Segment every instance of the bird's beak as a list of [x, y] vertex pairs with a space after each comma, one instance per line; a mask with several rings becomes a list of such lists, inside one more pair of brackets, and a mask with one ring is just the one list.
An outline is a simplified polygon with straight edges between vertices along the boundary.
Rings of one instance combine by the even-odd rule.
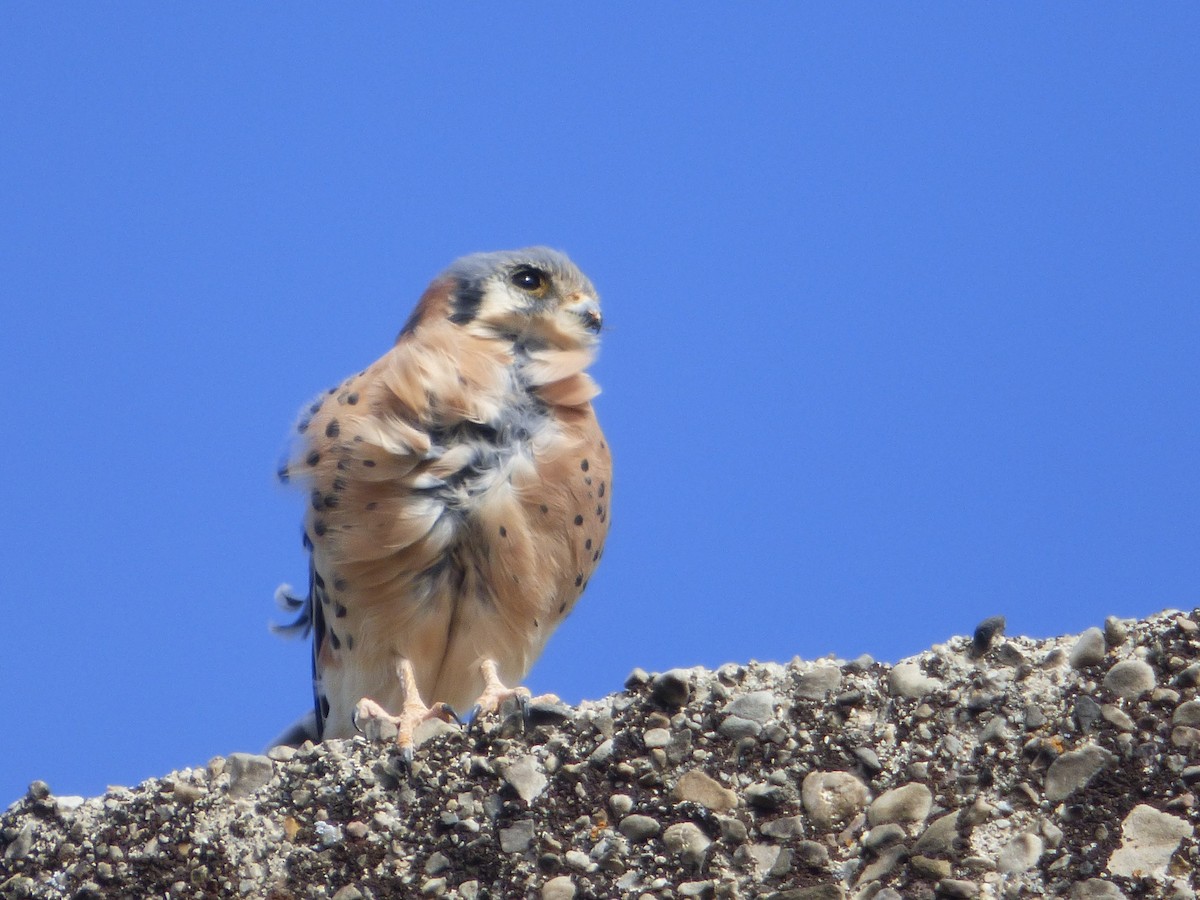
[[587, 330], [593, 333], [599, 333], [603, 323], [598, 301], [593, 297], [582, 295], [577, 299], [566, 305], [566, 309], [579, 317]]

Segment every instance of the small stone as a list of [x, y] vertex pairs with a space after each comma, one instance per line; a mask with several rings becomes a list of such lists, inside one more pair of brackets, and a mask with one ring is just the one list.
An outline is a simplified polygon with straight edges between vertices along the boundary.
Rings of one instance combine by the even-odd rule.
[[891, 822], [922, 822], [928, 815], [932, 807], [932, 793], [925, 784], [914, 782], [890, 790], [881, 795], [868, 807], [867, 816], [870, 824], [875, 825]]
[[362, 900], [363, 896], [362, 892], [355, 885], [345, 885], [333, 894], [333, 900]]
[[876, 752], [871, 747], [858, 747], [853, 750], [854, 755], [868, 776], [874, 776], [880, 773], [884, 769]]
[[651, 698], [659, 705], [669, 709], [676, 709], [685, 705], [690, 697], [690, 673], [684, 669], [673, 669], [655, 676], [651, 681]]
[[618, 831], [631, 841], [637, 842], [645, 840], [658, 835], [661, 831], [661, 826], [658, 821], [649, 816], [636, 814], [627, 816], [621, 820], [618, 826]]
[[1115, 648], [1123, 644], [1126, 640], [1128, 636], [1128, 629], [1120, 619], [1114, 616], [1110, 616], [1105, 619], [1104, 628], [1104, 636], [1106, 645], [1110, 648]]
[[34, 836], [34, 825], [33, 821], [27, 821], [21, 829], [14, 840], [5, 848], [4, 859], [9, 860], [22, 860], [29, 854], [32, 848]]
[[1124, 699], [1134, 699], [1153, 689], [1156, 683], [1154, 669], [1142, 659], [1128, 659], [1114, 664], [1106, 675], [1103, 682], [1105, 687]]
[[614, 744], [613, 739], [609, 738], [600, 743], [593, 752], [588, 756], [588, 763], [595, 767], [601, 768], [612, 759], [614, 748]]
[[718, 729], [719, 733], [724, 737], [735, 741], [744, 738], [757, 738], [762, 731], [763, 727], [759, 722], [733, 715], [729, 715], [722, 722]]
[[1098, 628], [1092, 627], [1083, 632], [1076, 641], [1069, 654], [1069, 664], [1073, 669], [1080, 670], [1091, 666], [1098, 665], [1104, 661], [1106, 646], [1103, 632]]
[[801, 699], [822, 701], [828, 696], [836, 693], [840, 690], [842, 682], [842, 671], [836, 666], [819, 666], [807, 672], [803, 672], [796, 676], [793, 695]]
[[1114, 762], [1115, 758], [1111, 752], [1095, 744], [1090, 744], [1082, 748], [1062, 754], [1051, 763], [1046, 773], [1044, 787], [1046, 798], [1053, 803], [1058, 803], [1085, 786], [1095, 775]]
[[846, 894], [841, 887], [835, 884], [819, 884], [808, 887], [800, 888], [793, 888], [766, 895], [766, 900], [844, 900]]
[[940, 816], [931, 823], [920, 836], [914, 846], [914, 852], [934, 856], [942, 856], [950, 854], [954, 847], [954, 843], [958, 836], [960, 811], [956, 811]]
[[534, 823], [530, 820], [522, 820], [513, 823], [510, 827], [500, 829], [499, 834], [501, 850], [508, 853], [524, 852], [532, 843], [534, 835]]
[[746, 824], [735, 817], [729, 816], [718, 816], [717, 819], [720, 826], [723, 840], [728, 843], [735, 846], [742, 844], [747, 839], [748, 833]]
[[946, 860], [936, 859], [921, 855], [915, 855], [910, 858], [909, 863], [915, 873], [920, 877], [927, 880], [934, 881], [949, 877], [952, 872], [952, 867], [950, 862]]
[[1115, 885], [1098, 878], [1091, 878], [1077, 884], [1072, 887], [1070, 895], [1071, 900], [1127, 900], [1127, 895]]
[[440, 851], [436, 851], [427, 858], [424, 867], [424, 871], [430, 875], [436, 875], [444, 871], [450, 867], [451, 863], [447, 856]]
[[769, 691], [755, 691], [737, 697], [725, 706], [724, 711], [726, 715], [735, 716], [761, 724], [765, 723], [773, 717], [776, 700], [775, 695]]
[[906, 837], [906, 832], [900, 825], [893, 823], [887, 823], [871, 829], [864, 838], [864, 846], [871, 851], [876, 852], [903, 841]]
[[269, 749], [266, 754], [269, 759], [278, 762], [289, 762], [296, 756], [296, 748], [285, 745], [277, 745]]
[[801, 797], [804, 808], [818, 829], [829, 830], [845, 824], [863, 811], [870, 799], [870, 793], [864, 782], [848, 772], [825, 772], [815, 771], [808, 774], [802, 783]]
[[778, 809], [787, 801], [787, 792], [781, 786], [764, 782], [758, 782], [747, 787], [745, 791], [745, 797], [748, 804], [757, 809], [769, 812]]
[[984, 620], [976, 626], [972, 640], [971, 655], [977, 657], [986, 653], [995, 638], [1004, 634], [1006, 626], [1006, 620], [1004, 616], [994, 616]]
[[671, 737], [670, 732], [664, 728], [653, 728], [647, 730], [643, 736], [644, 744], [647, 749], [658, 749], [665, 748], [670, 745]]
[[447, 887], [447, 880], [442, 877], [428, 879], [421, 885], [421, 895], [426, 896], [435, 897], [445, 895]]
[[1200, 700], [1192, 699], [1180, 704], [1175, 710], [1172, 716], [1172, 725], [1178, 725], [1200, 727]]
[[717, 781], [699, 769], [692, 769], [680, 777], [673, 791], [673, 796], [680, 801], [697, 803], [715, 812], [726, 812], [735, 808], [737, 803], [737, 795], [731, 790], [723, 786]]
[[364, 822], [353, 820], [346, 824], [345, 829], [346, 834], [355, 839], [360, 840], [366, 837], [369, 832], [369, 828]]
[[51, 796], [51, 791], [49, 785], [44, 780], [35, 780], [29, 784], [26, 795], [29, 800], [34, 801], [39, 801], [44, 800]]
[[1171, 742], [1172, 746], [1183, 749], [1192, 747], [1200, 744], [1200, 728], [1185, 726], [1177, 726], [1172, 729], [1171, 736]]
[[964, 880], [946, 878], [937, 882], [935, 886], [935, 896], [947, 898], [954, 900], [970, 900], [979, 894], [979, 887], [976, 883]]
[[1105, 721], [1112, 725], [1120, 731], [1125, 732], [1131, 732], [1135, 730], [1136, 726], [1132, 718], [1126, 713], [1118, 707], [1112, 704], [1103, 704], [1100, 708], [1101, 714]]
[[997, 858], [997, 867], [1000, 872], [1007, 874], [1014, 874], [1026, 871], [1036, 865], [1040, 859], [1044, 848], [1041, 838], [1034, 834], [1025, 833], [1016, 836], [1002, 848]]
[[1187, 821], [1160, 811], [1148, 805], [1142, 804], [1135, 807], [1122, 822], [1122, 844], [1110, 857], [1107, 867], [1110, 874], [1132, 878], [1165, 878], [1172, 856], [1178, 848], [1182, 840], [1192, 834], [1192, 828]]
[[917, 661], [911, 660], [897, 664], [889, 673], [888, 678], [889, 691], [892, 695], [911, 699], [919, 699], [941, 688], [943, 683], [939, 680], [925, 675]]
[[509, 784], [526, 803], [530, 803], [541, 794], [548, 784], [548, 780], [538, 765], [536, 759], [531, 755], [526, 755], [514, 761], [504, 763], [499, 765], [499, 771], [504, 780]]
[[697, 825], [690, 822], [673, 824], [667, 828], [663, 835], [664, 844], [669, 851], [679, 855], [684, 864], [690, 866], [698, 868], [703, 862], [705, 853], [712, 842]]
[[1035, 704], [1029, 704], [1025, 707], [1024, 714], [1024, 726], [1026, 731], [1033, 731], [1043, 726], [1047, 722], [1046, 717], [1040, 707]]
[[650, 674], [640, 667], [635, 667], [627, 677], [624, 683], [625, 690], [633, 690], [650, 681]]
[[707, 898], [713, 896], [713, 882], [707, 880], [703, 881], [682, 882], [677, 888], [677, 892], [680, 897], [687, 898]]
[[786, 841], [802, 835], [804, 831], [804, 819], [800, 815], [776, 819], [765, 823], [760, 828], [762, 834], [775, 840]]
[[613, 795], [609, 799], [609, 807], [616, 817], [620, 818], [628, 814], [632, 809], [634, 805], [633, 799], [629, 796], [625, 794], [618, 793]]
[[1094, 730], [1102, 715], [1100, 705], [1088, 695], [1080, 695], [1076, 700], [1073, 707], [1072, 715], [1079, 730], [1086, 733]]
[[805, 840], [796, 843], [794, 856], [797, 863], [809, 869], [822, 869], [829, 863], [828, 849], [821, 843], [811, 840]]
[[901, 845], [894, 845], [884, 850], [859, 873], [856, 884], [864, 884], [881, 880], [890, 874], [907, 854], [907, 850]]
[[236, 798], [247, 797], [270, 781], [273, 773], [273, 763], [267, 756], [263, 755], [235, 752], [228, 756], [225, 769], [230, 775], [229, 795]]
[[576, 887], [572, 878], [566, 875], [561, 875], [550, 879], [543, 884], [541, 891], [541, 900], [573, 900], [576, 894]]
[[598, 867], [593, 863], [588, 855], [578, 850], [569, 850], [564, 855], [564, 859], [570, 867], [582, 872], [587, 872], [595, 870]]

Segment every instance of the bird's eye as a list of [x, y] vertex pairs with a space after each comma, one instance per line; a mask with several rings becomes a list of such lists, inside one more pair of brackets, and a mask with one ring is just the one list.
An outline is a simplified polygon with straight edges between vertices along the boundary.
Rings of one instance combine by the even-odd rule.
[[545, 288], [548, 281], [546, 274], [542, 271], [531, 266], [521, 266], [511, 274], [510, 281], [513, 285], [525, 291], [533, 293], [541, 293]]

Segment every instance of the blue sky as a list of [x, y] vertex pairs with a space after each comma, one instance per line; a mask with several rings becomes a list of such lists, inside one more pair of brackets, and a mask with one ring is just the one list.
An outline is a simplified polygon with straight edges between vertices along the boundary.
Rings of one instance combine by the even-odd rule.
[[311, 396], [385, 351], [428, 280], [462, 253], [544, 243], [567, 250], [601, 290], [608, 328], [595, 374], [605, 390], [597, 406], [615, 456], [612, 536], [599, 574], [528, 680], [573, 702], [619, 689], [630, 669], [830, 655], [897, 660], [1002, 613], [1014, 632], [1045, 636], [1197, 602], [1200, 579], [1200, 252], [1200, 11], [1190, 5], [1028, 4], [355, 5], [8, 4], [0, 34], [0, 360], [6, 391], [3, 674], [7, 723], [0, 733], [0, 806], [41, 777], [58, 793], [95, 793], [236, 750], [257, 750], [308, 703], [307, 648], [269, 635], [274, 586], [306, 577], [298, 527], [304, 499], [272, 480], [296, 412]]

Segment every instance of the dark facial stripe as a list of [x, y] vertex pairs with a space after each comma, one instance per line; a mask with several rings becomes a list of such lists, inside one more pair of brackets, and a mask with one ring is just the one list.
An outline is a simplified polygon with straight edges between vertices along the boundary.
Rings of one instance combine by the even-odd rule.
[[460, 325], [468, 323], [474, 319], [477, 315], [483, 299], [483, 288], [479, 285], [470, 283], [460, 278], [451, 297], [451, 310], [450, 321]]

